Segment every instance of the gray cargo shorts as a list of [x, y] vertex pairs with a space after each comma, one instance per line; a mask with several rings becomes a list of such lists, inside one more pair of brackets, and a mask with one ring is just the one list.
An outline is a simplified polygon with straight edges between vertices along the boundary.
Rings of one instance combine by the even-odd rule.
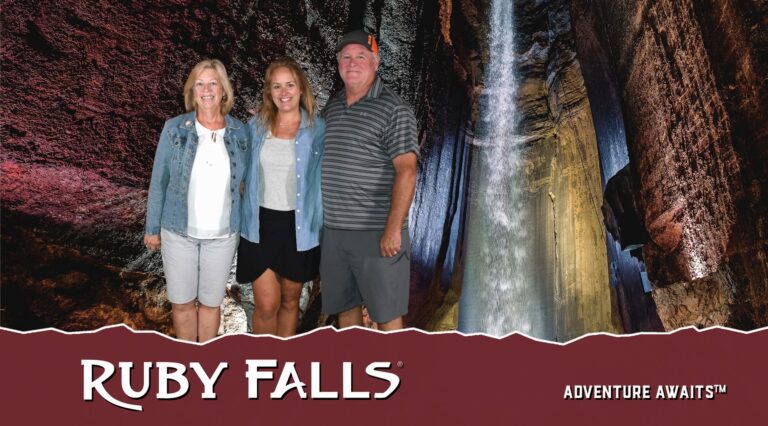
[[409, 296], [411, 244], [407, 227], [401, 231], [401, 249], [393, 258], [381, 256], [379, 247], [382, 231], [364, 231], [324, 228], [322, 236], [320, 274], [321, 278], [322, 312], [327, 315], [343, 312], [365, 303], [372, 320], [378, 323], [386, 323], [407, 313]]

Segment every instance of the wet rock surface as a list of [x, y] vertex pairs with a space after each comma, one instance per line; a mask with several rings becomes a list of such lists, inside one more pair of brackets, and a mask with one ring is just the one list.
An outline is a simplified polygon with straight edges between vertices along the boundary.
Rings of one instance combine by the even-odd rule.
[[733, 322], [733, 312], [731, 308], [734, 302], [736, 284], [732, 279], [731, 271], [719, 271], [702, 279], [689, 282], [674, 283], [664, 287], [656, 289], [652, 294], [658, 308], [658, 314], [666, 331], [690, 325], [698, 327], [704, 327], [729, 324]]
[[604, 195], [603, 214], [607, 231], [611, 233], [614, 240], [619, 241], [622, 249], [626, 251], [641, 247], [648, 242], [648, 235], [634, 197], [631, 172], [628, 165], [611, 178], [606, 185]]
[[520, 59], [520, 84], [521, 132], [527, 138], [526, 173], [530, 183], [526, 189], [532, 194], [538, 194], [538, 206], [531, 216], [533, 228], [550, 235], [550, 242], [534, 253], [544, 268], [551, 268], [551, 277], [544, 282], [553, 282], [551, 293], [554, 319], [554, 336], [562, 341], [593, 331], [620, 331], [609, 282], [605, 244], [605, 231], [602, 223], [598, 150], [590, 106], [576, 52], [567, 2], [552, 1], [548, 2], [516, 1], [519, 17], [517, 50], [523, 52]]
[[52, 327], [68, 331], [92, 330], [106, 325], [122, 323], [137, 329], [151, 329], [170, 334], [170, 305], [166, 302], [165, 285], [161, 277], [156, 273], [140, 271], [128, 271], [104, 261], [102, 257], [87, 254], [72, 245], [53, 241], [47, 234], [40, 232], [29, 222], [27, 227], [18, 225], [24, 223], [21, 217], [6, 213], [3, 218], [2, 233], [3, 255], [2, 320], [3, 326], [25, 330]]
[[[667, 329], [692, 321], [704, 325], [721, 324], [747, 329], [767, 325], [768, 279], [766, 272], [766, 183], [767, 110], [766, 69], [766, 36], [764, 23], [768, 16], [768, 8], [764, 1], [722, 2], [663, 1], [597, 2], [572, 1], [573, 15], [594, 19], [598, 42], [609, 54], [608, 74], [614, 74], [626, 127], [626, 138], [637, 205], [650, 238], [641, 250], [662, 322]], [[587, 54], [592, 47], [583, 42], [579, 48]], [[596, 36], [584, 31], [585, 40]]]

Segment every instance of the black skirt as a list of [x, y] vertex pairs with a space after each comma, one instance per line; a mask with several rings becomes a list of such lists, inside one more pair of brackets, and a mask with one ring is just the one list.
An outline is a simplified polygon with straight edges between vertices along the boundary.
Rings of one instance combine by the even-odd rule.
[[295, 211], [278, 211], [261, 207], [259, 213], [259, 244], [254, 243], [241, 237], [239, 242], [236, 278], [239, 283], [251, 283], [269, 269], [281, 276], [295, 282], [306, 282], [315, 279], [319, 273], [320, 253], [320, 246], [304, 251], [296, 251]]

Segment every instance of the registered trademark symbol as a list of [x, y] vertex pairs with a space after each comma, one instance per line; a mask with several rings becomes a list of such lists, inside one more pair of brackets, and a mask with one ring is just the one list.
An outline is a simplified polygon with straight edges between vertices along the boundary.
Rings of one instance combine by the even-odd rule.
[[404, 364], [402, 361], [398, 361], [397, 364], [398, 367], [401, 368], [405, 365]]

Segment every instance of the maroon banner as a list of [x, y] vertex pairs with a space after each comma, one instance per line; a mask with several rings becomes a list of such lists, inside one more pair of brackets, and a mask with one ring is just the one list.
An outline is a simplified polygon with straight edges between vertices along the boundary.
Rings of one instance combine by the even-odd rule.
[[564, 344], [542, 342], [517, 334], [500, 339], [477, 335], [467, 336], [456, 333], [429, 334], [412, 330], [389, 334], [362, 329], [339, 331], [325, 328], [290, 340], [246, 335], [228, 335], [203, 345], [183, 343], [153, 332], [135, 332], [121, 325], [90, 332], [68, 334], [53, 330], [26, 333], [0, 329], [2, 384], [0, 388], [3, 424], [37, 424], [66, 419], [67, 423], [94, 424], [118, 420], [122, 422], [182, 422], [219, 424], [229, 420], [249, 420], [263, 424], [352, 424], [551, 424], [555, 422], [601, 424], [758, 424], [765, 421], [768, 377], [768, 328], [745, 333], [718, 327], [701, 331], [689, 328], [666, 334], [645, 334], [630, 336], [592, 335]]

